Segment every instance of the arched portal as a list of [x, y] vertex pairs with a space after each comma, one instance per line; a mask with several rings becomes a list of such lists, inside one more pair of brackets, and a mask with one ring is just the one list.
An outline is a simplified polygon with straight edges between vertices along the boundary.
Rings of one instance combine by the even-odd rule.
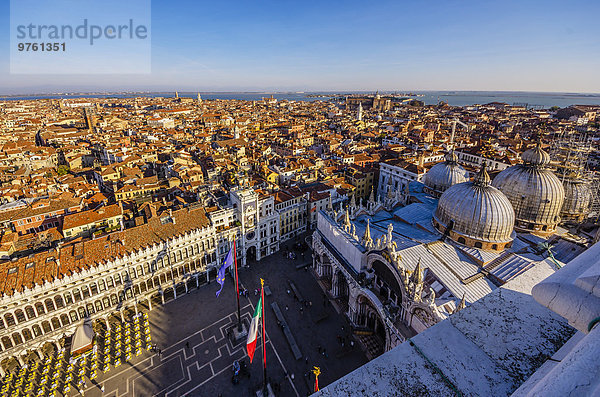
[[324, 254], [320, 255], [322, 267], [322, 276], [324, 281], [330, 284], [331, 284], [332, 280], [333, 270], [332, 265], [330, 261], [328, 256]]
[[193, 288], [196, 288], [196, 278], [195, 276], [191, 276], [187, 278], [185, 282], [189, 291], [190, 290]]
[[348, 281], [344, 273], [340, 270], [338, 270], [333, 278], [333, 282], [331, 290], [332, 295], [340, 306], [343, 312], [347, 312], [349, 305], [349, 288]]
[[149, 312], [150, 310], [150, 304], [148, 299], [143, 299], [139, 301], [137, 305], [138, 312], [142, 313]]
[[404, 289], [398, 280], [398, 278], [390, 266], [378, 259], [372, 262], [372, 268], [374, 272], [374, 287], [383, 303], [391, 301], [397, 305], [400, 306], [402, 302], [402, 298]]
[[174, 299], [174, 291], [172, 287], [166, 287], [164, 291], [164, 298], [165, 302], [167, 302], [173, 299]]
[[154, 292], [156, 293], [153, 293], [150, 299], [151, 299], [151, 304], [154, 305], [158, 305], [162, 304], [162, 300], [161, 295], [159, 292]]
[[256, 260], [256, 252], [257, 254], [256, 248], [255, 246], [251, 246], [247, 249], [246, 254], [246, 261], [249, 262], [255, 262]]
[[374, 303], [366, 296], [361, 294], [357, 298], [353, 311], [351, 313], [351, 319], [354, 324], [355, 333], [368, 351], [370, 358], [377, 357], [383, 353], [387, 344], [387, 331], [383, 320]]
[[184, 295], [186, 292], [186, 286], [185, 282], [181, 282], [176, 285], [176, 292], [178, 296]]
[[349, 288], [348, 281], [344, 273], [340, 270], [338, 270], [335, 275], [332, 288], [332, 293], [336, 298], [346, 302], [348, 301], [349, 292]]

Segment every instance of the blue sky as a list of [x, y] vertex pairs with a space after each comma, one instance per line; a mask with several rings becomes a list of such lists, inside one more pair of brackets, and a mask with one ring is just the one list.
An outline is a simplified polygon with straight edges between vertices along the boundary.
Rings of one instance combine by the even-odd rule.
[[577, 92], [600, 92], [600, 23], [600, 1], [414, 1], [222, 1], [152, 1], [151, 16], [152, 53], [150, 74], [56, 75], [28, 75], [10, 74], [9, 61], [9, 0], [0, 0], [0, 93], [17, 93], [98, 90], [141, 90], [218, 91], [289, 90], [293, 91], [336, 90], [498, 90]]

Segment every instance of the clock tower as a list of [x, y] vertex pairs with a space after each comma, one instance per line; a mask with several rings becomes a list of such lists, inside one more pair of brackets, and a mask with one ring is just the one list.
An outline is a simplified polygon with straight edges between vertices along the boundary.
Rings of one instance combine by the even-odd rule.
[[254, 191], [250, 189], [244, 189], [231, 192], [231, 197], [234, 209], [235, 209], [239, 220], [241, 224], [242, 241], [238, 241], [242, 248], [245, 254], [242, 261], [242, 265], [246, 265], [246, 260], [260, 259], [257, 243], [257, 239], [259, 220], [259, 214], [258, 207], [259, 205], [258, 194]]
[[251, 189], [241, 189], [231, 192], [231, 201], [236, 214], [237, 219], [241, 224], [241, 239], [237, 243], [243, 250], [242, 265], [246, 265], [247, 260], [256, 261], [279, 250], [279, 217], [274, 207], [274, 199], [272, 195], [264, 194], [260, 194]]

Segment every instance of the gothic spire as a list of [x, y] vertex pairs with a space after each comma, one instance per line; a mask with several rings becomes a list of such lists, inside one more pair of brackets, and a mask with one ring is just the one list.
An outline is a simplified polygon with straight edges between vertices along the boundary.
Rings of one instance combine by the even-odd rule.
[[368, 249], [373, 245], [373, 241], [371, 236], [370, 227], [370, 220], [371, 219], [367, 218], [367, 224], [362, 240], [363, 245]]
[[416, 284], [420, 284], [422, 282], [423, 276], [423, 272], [421, 266], [421, 259], [419, 258], [418, 262], [411, 276], [411, 281]]
[[350, 220], [348, 208], [347, 206], [346, 209], [344, 217], [344, 226], [347, 228], [348, 232], [351, 226], [350, 223]]

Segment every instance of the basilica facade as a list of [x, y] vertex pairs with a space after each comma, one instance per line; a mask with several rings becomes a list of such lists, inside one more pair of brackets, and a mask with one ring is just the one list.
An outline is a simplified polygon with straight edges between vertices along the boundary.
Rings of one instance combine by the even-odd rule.
[[367, 347], [376, 345], [371, 352], [372, 357], [382, 353], [476, 301], [521, 273], [548, 260], [539, 250], [538, 241], [556, 229], [565, 194], [561, 183], [547, 167], [548, 156], [539, 145], [523, 154], [524, 165], [503, 170], [493, 182], [484, 165], [471, 181], [452, 153], [447, 154], [445, 161], [431, 168], [422, 183], [414, 180], [408, 184], [379, 186], [386, 193], [358, 205], [352, 200], [347, 208], [328, 209], [319, 213], [317, 229], [312, 236], [314, 272], [319, 282], [337, 308], [348, 317], [356, 335], [363, 339]]

